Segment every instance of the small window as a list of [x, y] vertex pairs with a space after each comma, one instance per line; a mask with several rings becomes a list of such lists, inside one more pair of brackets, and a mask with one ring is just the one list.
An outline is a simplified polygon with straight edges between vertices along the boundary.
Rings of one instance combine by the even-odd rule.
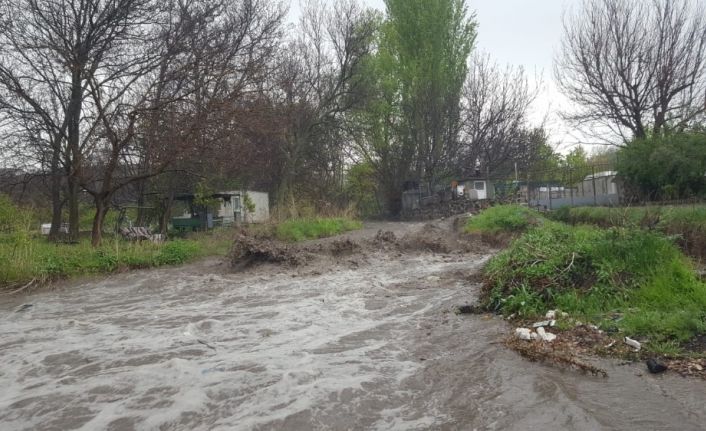
[[478, 181], [474, 182], [474, 189], [477, 190], [484, 190], [485, 188], [485, 182], [481, 181]]

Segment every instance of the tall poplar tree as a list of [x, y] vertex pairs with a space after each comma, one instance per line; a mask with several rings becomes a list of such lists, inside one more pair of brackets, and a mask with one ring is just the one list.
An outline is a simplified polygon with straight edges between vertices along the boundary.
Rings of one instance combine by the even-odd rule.
[[378, 178], [382, 186], [388, 211], [396, 214], [401, 208], [401, 194], [405, 180], [422, 180], [433, 186], [448, 173], [449, 162], [459, 148], [460, 100], [463, 84], [468, 71], [468, 59], [476, 39], [476, 23], [464, 0], [386, 0], [387, 18], [381, 27], [376, 58], [371, 61], [369, 76], [373, 100], [367, 105], [367, 112], [362, 115], [366, 137], [363, 143], [363, 154], [376, 169]]

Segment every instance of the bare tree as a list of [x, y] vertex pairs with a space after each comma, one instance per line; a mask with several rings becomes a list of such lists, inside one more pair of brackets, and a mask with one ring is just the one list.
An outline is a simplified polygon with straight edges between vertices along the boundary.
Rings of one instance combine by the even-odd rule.
[[[207, 178], [216, 184], [226, 177], [225, 183], [242, 180], [255, 170], [260, 163], [268, 159], [262, 149], [268, 146], [269, 139], [264, 143], [260, 136], [275, 128], [276, 121], [270, 121], [272, 111], [264, 95], [268, 90], [268, 77], [273, 76], [275, 64], [274, 56], [282, 37], [282, 24], [286, 11], [281, 3], [264, 0], [230, 0], [221, 2], [216, 19], [206, 20], [189, 37], [179, 38], [187, 47], [185, 54], [194, 57], [191, 66], [179, 73], [185, 95], [172, 109], [154, 112], [149, 116], [143, 148], [153, 148], [144, 152], [141, 162], [144, 166], [157, 163], [151, 159], [159, 155], [160, 142], [182, 142], [181, 148], [166, 174], [148, 182], [137, 181], [141, 193], [137, 196], [140, 206], [144, 200], [143, 195], [148, 189], [166, 198], [154, 202], [159, 208], [160, 229], [166, 230], [174, 195], [179, 191], [193, 189], [194, 184]], [[213, 5], [213, 1], [196, 0], [196, 4]]]
[[[101, 74], [101, 68], [117, 60], [125, 44], [135, 43], [153, 12], [153, 0], [75, 0], [57, 1], [35, 0], [5, 0], [0, 5], [4, 22], [0, 36], [0, 53], [2, 60], [0, 67], [0, 86], [4, 88], [5, 99], [2, 108], [16, 118], [33, 117], [32, 123], [41, 125], [52, 152], [52, 174], [57, 175], [59, 158], [66, 174], [70, 234], [75, 240], [78, 236], [80, 180], [87, 150], [98, 123], [86, 110], [85, 102], [90, 81]], [[140, 59], [123, 59], [138, 63]], [[52, 194], [55, 201], [55, 189]]]
[[538, 86], [532, 86], [521, 67], [516, 68], [508, 67], [504, 70], [492, 63], [488, 55], [474, 55], [471, 60], [468, 74], [464, 87], [461, 101], [462, 109], [462, 144], [455, 159], [456, 171], [462, 175], [473, 175], [477, 169], [484, 174], [505, 175], [514, 168], [513, 163], [523, 164], [533, 152], [531, 134], [527, 129], [527, 116], [530, 105], [535, 100]]
[[564, 37], [560, 52], [555, 63], [555, 74], [561, 89], [577, 107], [565, 117], [579, 125], [608, 129], [625, 141], [635, 137], [645, 137], [649, 132], [660, 133], [667, 129], [681, 129], [701, 116], [706, 108], [706, 11], [701, 0], [584, 0], [579, 10], [567, 15], [564, 20]]
[[[160, 174], [180, 160], [215, 152], [233, 162], [230, 143], [236, 140], [229, 135], [238, 135], [233, 113], [237, 112], [251, 94], [258, 94], [257, 83], [263, 80], [272, 46], [278, 39], [278, 27], [283, 15], [282, 9], [261, 0], [245, 0], [238, 2], [182, 1], [164, 11], [169, 15], [166, 28], [155, 26], [160, 35], [156, 46], [144, 43], [152, 38], [139, 39], [141, 45], [128, 49], [121, 58], [141, 58], [140, 64], [113, 61], [102, 70], [110, 72], [90, 81], [91, 102], [101, 126], [96, 141], [97, 158], [101, 162], [91, 174], [82, 177], [82, 185], [94, 198], [96, 209], [92, 235], [94, 245], [100, 243], [103, 220], [115, 193], [128, 185]], [[218, 164], [209, 166], [210, 174], [215, 177]], [[156, 62], [148, 61], [153, 56]]]
[[343, 164], [342, 146], [345, 117], [360, 101], [361, 80], [360, 75], [364, 61], [372, 49], [373, 36], [376, 29], [374, 15], [360, 6], [354, 0], [341, 0], [328, 7], [318, 1], [311, 1], [306, 4], [300, 23], [300, 31], [295, 39], [282, 48], [282, 59], [277, 78], [278, 90], [274, 93], [275, 104], [279, 105], [285, 122], [280, 149], [280, 169], [277, 199], [282, 208], [291, 207], [294, 197], [293, 185], [302, 174], [308, 178], [315, 176], [318, 182], [342, 172]]

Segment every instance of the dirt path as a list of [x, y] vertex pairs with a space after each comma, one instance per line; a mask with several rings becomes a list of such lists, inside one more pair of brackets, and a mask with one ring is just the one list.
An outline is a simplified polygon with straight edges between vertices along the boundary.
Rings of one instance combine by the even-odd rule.
[[[20, 298], [2, 298], [0, 304], [0, 430], [98, 429], [347, 430], [363, 429], [382, 430], [433, 429], [464, 430], [595, 429], [690, 430], [706, 429], [706, 389], [701, 381], [675, 377], [642, 375], [642, 365], [599, 364], [611, 375], [607, 379], [586, 376], [525, 361], [498, 343], [507, 329], [499, 317], [454, 315], [454, 306], [474, 300], [478, 288], [468, 281], [490, 256], [484, 249], [435, 253], [384, 245], [363, 247], [360, 252], [299, 267], [265, 265], [234, 274], [221, 262], [210, 261], [184, 267], [130, 273]], [[418, 224], [383, 224], [347, 236], [354, 242], [369, 241], [378, 229], [393, 230], [398, 240], [430, 229]]]

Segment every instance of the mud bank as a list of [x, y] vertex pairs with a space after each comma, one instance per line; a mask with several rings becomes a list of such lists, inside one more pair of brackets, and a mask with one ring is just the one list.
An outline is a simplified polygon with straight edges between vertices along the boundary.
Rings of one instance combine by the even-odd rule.
[[[670, 376], [635, 376], [642, 366], [603, 361], [598, 364], [609, 372], [609, 378], [587, 376], [525, 361], [501, 343], [509, 327], [499, 318], [488, 315], [456, 315], [455, 306], [474, 300], [481, 288], [469, 281], [490, 256], [481, 249], [437, 252], [422, 249], [406, 252], [396, 244], [375, 247], [360, 246], [365, 252], [327, 257], [302, 266], [262, 264], [233, 273], [228, 264], [212, 261], [190, 266], [131, 273], [28, 296], [0, 298], [0, 429], [221, 430], [386, 430], [627, 429], [698, 430], [706, 423], [705, 389], [702, 382]], [[398, 239], [421, 232], [424, 224], [381, 225], [346, 237], [353, 243], [372, 240], [379, 230], [393, 232]]]

